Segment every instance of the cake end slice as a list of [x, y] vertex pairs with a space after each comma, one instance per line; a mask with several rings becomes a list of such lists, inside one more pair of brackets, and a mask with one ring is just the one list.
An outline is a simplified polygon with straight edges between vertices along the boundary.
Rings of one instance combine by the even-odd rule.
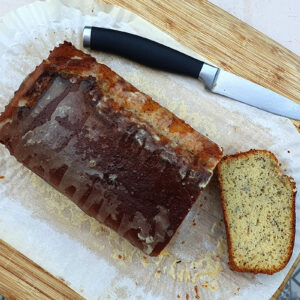
[[218, 166], [218, 178], [221, 190], [221, 197], [227, 236], [229, 259], [229, 265], [232, 270], [243, 272], [261, 273], [272, 274], [283, 269], [290, 259], [293, 249], [295, 234], [295, 208], [296, 186], [292, 178], [282, 174], [278, 162], [274, 154], [265, 150], [251, 150], [247, 152], [224, 157]]

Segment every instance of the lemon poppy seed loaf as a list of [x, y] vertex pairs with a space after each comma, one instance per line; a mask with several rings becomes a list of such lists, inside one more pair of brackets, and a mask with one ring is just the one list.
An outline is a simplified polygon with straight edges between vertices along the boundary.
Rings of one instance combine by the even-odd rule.
[[77, 49], [70, 42], [65, 42], [51, 51], [50, 55], [24, 81], [0, 117], [0, 143], [4, 144], [16, 159], [70, 199], [87, 214], [114, 230], [132, 244], [150, 256], [157, 256], [165, 248], [196, 201], [200, 193], [207, 185], [217, 164], [223, 155], [221, 148], [156, 102], [150, 97], [138, 90], [105, 65], [98, 63], [95, 58]]
[[221, 190], [222, 204], [227, 235], [230, 268], [236, 271], [272, 274], [283, 269], [290, 259], [293, 249], [295, 233], [295, 207], [296, 185], [292, 178], [282, 174], [276, 157], [270, 152], [263, 150], [251, 150], [244, 153], [224, 157], [218, 166], [218, 178]]

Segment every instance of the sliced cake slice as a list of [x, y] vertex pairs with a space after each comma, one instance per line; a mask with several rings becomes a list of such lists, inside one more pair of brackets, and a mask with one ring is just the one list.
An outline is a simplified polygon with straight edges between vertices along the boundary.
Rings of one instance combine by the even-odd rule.
[[295, 207], [296, 185], [292, 178], [282, 174], [277, 160], [273, 153], [263, 150], [251, 150], [247, 152], [224, 157], [218, 166], [218, 178], [221, 190], [222, 204], [227, 235], [230, 268], [234, 271], [272, 274], [284, 268], [290, 259], [293, 249], [295, 233]]

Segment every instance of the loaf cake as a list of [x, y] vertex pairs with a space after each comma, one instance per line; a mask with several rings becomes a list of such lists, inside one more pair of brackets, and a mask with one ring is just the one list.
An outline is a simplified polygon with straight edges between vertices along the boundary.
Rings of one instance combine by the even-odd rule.
[[97, 63], [93, 57], [78, 50], [66, 41], [51, 52], [49, 57], [26, 78], [0, 117], [0, 141], [18, 161], [37, 174], [59, 191], [67, 196], [86, 213], [114, 230], [148, 255], [155, 256], [166, 246], [189, 211], [202, 190], [208, 183], [215, 167], [222, 157], [222, 150], [214, 143], [120, 77], [105, 65]]
[[250, 150], [249, 152], [241, 153], [230, 156], [225, 156], [218, 165], [218, 178], [221, 190], [222, 204], [227, 235], [229, 258], [229, 264], [232, 270], [243, 272], [263, 273], [272, 274], [283, 269], [290, 259], [293, 249], [295, 233], [295, 206], [296, 186], [292, 178], [282, 174], [276, 157], [270, 152], [263, 150]]

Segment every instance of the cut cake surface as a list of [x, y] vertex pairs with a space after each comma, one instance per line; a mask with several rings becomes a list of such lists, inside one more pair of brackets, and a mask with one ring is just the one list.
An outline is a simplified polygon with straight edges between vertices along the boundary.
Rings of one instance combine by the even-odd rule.
[[283, 269], [290, 259], [293, 249], [295, 233], [295, 206], [296, 186], [292, 178], [282, 174], [276, 157], [270, 152], [263, 150], [251, 150], [247, 152], [224, 157], [218, 165], [218, 175], [221, 191], [222, 203], [226, 228], [229, 254], [229, 264], [232, 270], [244, 272], [263, 273], [272, 274]]

